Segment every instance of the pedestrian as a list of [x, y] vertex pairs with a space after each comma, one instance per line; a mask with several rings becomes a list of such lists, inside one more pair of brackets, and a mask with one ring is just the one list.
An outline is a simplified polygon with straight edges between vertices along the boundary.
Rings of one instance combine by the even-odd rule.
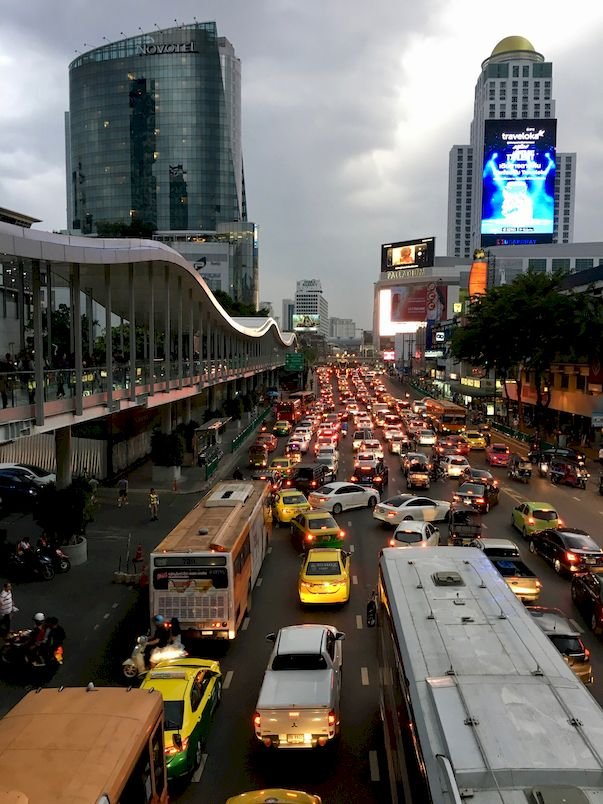
[[122, 507], [122, 503], [124, 506], [128, 505], [128, 480], [125, 478], [121, 478], [118, 482], [118, 507]]
[[367, 603], [366, 611], [367, 627], [373, 627], [376, 625], [377, 611], [377, 598], [376, 591], [373, 590]]
[[12, 593], [12, 588], [11, 584], [7, 582], [0, 593], [0, 636], [5, 636], [10, 632], [11, 620], [11, 615], [19, 610], [14, 605]]
[[598, 453], [598, 458], [599, 462], [603, 467], [603, 442]]
[[152, 487], [149, 494], [149, 508], [151, 515], [151, 520], [154, 521], [158, 520], [159, 497], [154, 488]]
[[243, 475], [239, 467], [236, 467], [233, 473], [233, 480], [243, 480]]

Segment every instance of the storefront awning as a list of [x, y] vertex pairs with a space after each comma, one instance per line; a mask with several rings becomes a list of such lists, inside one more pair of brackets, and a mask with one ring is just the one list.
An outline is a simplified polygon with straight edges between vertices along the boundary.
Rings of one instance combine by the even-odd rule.
[[[450, 385], [451, 392], [475, 398], [494, 398], [494, 389], [485, 389], [469, 386], [461, 383], [451, 382]], [[501, 390], [497, 388], [496, 397], [501, 398]]]

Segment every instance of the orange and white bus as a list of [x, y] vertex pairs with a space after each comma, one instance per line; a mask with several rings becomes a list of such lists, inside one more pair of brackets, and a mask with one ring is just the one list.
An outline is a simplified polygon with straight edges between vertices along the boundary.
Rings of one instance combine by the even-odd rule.
[[103, 804], [168, 804], [168, 793], [163, 736], [164, 704], [160, 692], [127, 688], [96, 687], [90, 685], [86, 688], [40, 689], [30, 692], [0, 720], [0, 802], [26, 802], [30, 804], [45, 804], [52, 802]]
[[150, 559], [150, 610], [152, 615], [160, 614], [169, 619], [177, 616], [185, 636], [218, 639], [234, 639], [246, 613], [251, 609], [251, 596], [271, 539], [272, 521], [270, 499], [270, 484], [263, 481], [224, 481], [216, 484], [188, 515], [184, 517], [152, 552]]
[[436, 418], [438, 422], [437, 427], [438, 432], [442, 434], [458, 433], [463, 432], [466, 428], [467, 413], [465, 408], [448, 400], [438, 400], [427, 397], [424, 401], [426, 406], [428, 415]]

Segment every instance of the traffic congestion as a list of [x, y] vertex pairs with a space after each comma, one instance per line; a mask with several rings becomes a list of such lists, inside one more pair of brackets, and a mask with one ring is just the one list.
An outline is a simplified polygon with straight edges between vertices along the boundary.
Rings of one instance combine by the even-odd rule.
[[[238, 802], [291, 800], [328, 803], [389, 801], [388, 763], [383, 744], [376, 638], [369, 626], [374, 619], [379, 557], [386, 548], [437, 550], [446, 544], [479, 548], [599, 703], [603, 698], [601, 681], [603, 613], [603, 549], [599, 543], [602, 504], [594, 474], [579, 453], [527, 450], [488, 426], [471, 422], [464, 407], [418, 396], [412, 389], [372, 367], [319, 367], [312, 389], [275, 403], [274, 414], [245, 453], [232, 479], [221, 481], [158, 543], [150, 558], [149, 598], [152, 632], [138, 636], [131, 657], [123, 656], [121, 681], [161, 694], [164, 704], [164, 745], [170, 801]], [[19, 656], [23, 634], [8, 637], [2, 651], [3, 671]], [[252, 798], [257, 790], [270, 791], [271, 798]]]

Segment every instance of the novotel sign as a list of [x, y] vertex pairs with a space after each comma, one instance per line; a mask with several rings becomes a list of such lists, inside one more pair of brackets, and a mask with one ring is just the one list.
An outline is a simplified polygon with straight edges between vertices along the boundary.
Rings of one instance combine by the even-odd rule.
[[139, 45], [136, 52], [140, 55], [152, 55], [175, 54], [197, 52], [195, 46], [195, 41], [183, 43], [169, 43], [151, 44]]

